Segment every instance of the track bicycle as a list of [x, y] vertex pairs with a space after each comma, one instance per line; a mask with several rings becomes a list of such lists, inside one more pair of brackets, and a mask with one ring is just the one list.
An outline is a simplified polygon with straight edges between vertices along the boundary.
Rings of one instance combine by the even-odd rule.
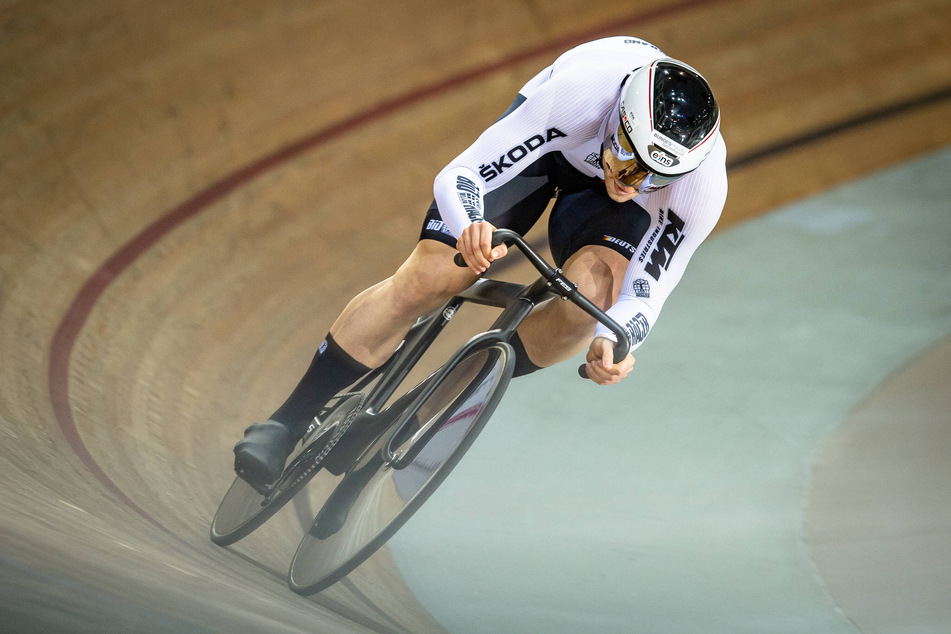
[[[299, 545], [288, 572], [288, 586], [302, 596], [317, 593], [343, 578], [379, 549], [426, 501], [470, 447], [497, 406], [514, 372], [514, 351], [508, 342], [532, 309], [556, 297], [570, 301], [610, 329], [616, 335], [615, 362], [620, 363], [628, 354], [630, 342], [625, 330], [589, 300], [559, 270], [551, 266], [516, 233], [503, 229], [493, 232], [493, 247], [503, 243], [517, 247], [541, 275], [530, 286], [482, 278], [436, 311], [418, 320], [389, 360], [327, 403], [288, 460], [281, 476], [270, 486], [253, 486], [238, 476], [224, 497], [211, 525], [211, 541], [228, 546], [251, 533], [294, 497], [322, 467], [336, 475], [345, 474], [318, 512]], [[396, 391], [455, 314], [467, 302], [503, 309], [490, 328], [468, 340], [447, 362], [413, 388], [394, 399]], [[455, 264], [465, 266], [459, 253]]]

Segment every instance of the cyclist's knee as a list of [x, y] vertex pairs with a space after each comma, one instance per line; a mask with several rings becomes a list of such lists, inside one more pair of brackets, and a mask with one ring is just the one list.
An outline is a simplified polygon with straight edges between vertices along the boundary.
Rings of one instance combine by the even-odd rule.
[[[617, 301], [629, 262], [623, 255], [609, 248], [591, 245], [583, 248], [569, 258], [564, 267], [565, 275], [578, 285], [579, 290], [588, 298], [605, 310]], [[594, 323], [593, 317], [590, 322]]]
[[[578, 290], [605, 311], [616, 302], [619, 294], [628, 262], [625, 257], [610, 249], [598, 246], [589, 246], [581, 249], [565, 263], [565, 275], [578, 285]], [[567, 346], [569, 342], [589, 342], [594, 334], [597, 322], [594, 318], [571, 304], [560, 302], [556, 304], [560, 311], [557, 327], [558, 336]]]

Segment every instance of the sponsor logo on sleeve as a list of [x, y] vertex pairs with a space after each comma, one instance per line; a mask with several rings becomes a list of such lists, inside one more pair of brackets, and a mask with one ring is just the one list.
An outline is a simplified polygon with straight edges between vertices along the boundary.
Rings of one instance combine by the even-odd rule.
[[650, 287], [649, 283], [646, 279], [640, 278], [633, 282], [633, 290], [636, 297], [641, 298], [650, 298]]
[[632, 345], [637, 344], [643, 341], [649, 333], [650, 327], [648, 320], [642, 313], [639, 313], [625, 325], [624, 328]]
[[482, 199], [480, 187], [470, 179], [463, 176], [458, 176], [456, 186], [458, 197], [468, 216], [471, 222], [475, 222], [482, 219]]
[[543, 134], [536, 134], [502, 154], [497, 161], [493, 161], [479, 166], [479, 173], [486, 183], [491, 181], [500, 175], [507, 169], [512, 167], [531, 153], [551, 141], [558, 138], [565, 138], [569, 136], [556, 128], [550, 128]]
[[664, 224], [665, 216], [665, 212], [663, 209], [659, 209], [658, 223], [652, 232], [638, 256], [638, 262], [643, 262], [652, 246], [657, 238]]
[[656, 281], [660, 279], [662, 269], [666, 271], [684, 237], [684, 222], [672, 210], [667, 211], [668, 220], [654, 250], [651, 254], [649, 262], [645, 266], [645, 271]]

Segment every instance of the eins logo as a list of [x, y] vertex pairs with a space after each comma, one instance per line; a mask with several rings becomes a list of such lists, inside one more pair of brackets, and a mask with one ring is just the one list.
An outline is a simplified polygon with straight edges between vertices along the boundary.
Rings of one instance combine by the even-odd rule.
[[672, 167], [679, 164], [679, 158], [674, 157], [655, 145], [650, 145], [648, 148], [650, 158], [660, 164], [666, 167]]

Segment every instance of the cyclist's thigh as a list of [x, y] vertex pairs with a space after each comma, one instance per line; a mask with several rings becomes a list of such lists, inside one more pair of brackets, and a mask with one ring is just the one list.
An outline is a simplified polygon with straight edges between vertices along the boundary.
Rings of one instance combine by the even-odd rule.
[[650, 225], [650, 215], [634, 201], [618, 203], [608, 197], [602, 186], [560, 193], [549, 219], [549, 245], [557, 266], [562, 267], [573, 255], [586, 246], [601, 246], [616, 252], [629, 261]]
[[426, 297], [443, 298], [456, 294], [472, 285], [478, 277], [467, 268], [459, 267], [452, 261], [456, 251], [455, 246], [450, 246], [441, 241], [423, 238], [419, 241], [410, 255], [397, 271], [393, 279], [402, 292], [414, 298]]

